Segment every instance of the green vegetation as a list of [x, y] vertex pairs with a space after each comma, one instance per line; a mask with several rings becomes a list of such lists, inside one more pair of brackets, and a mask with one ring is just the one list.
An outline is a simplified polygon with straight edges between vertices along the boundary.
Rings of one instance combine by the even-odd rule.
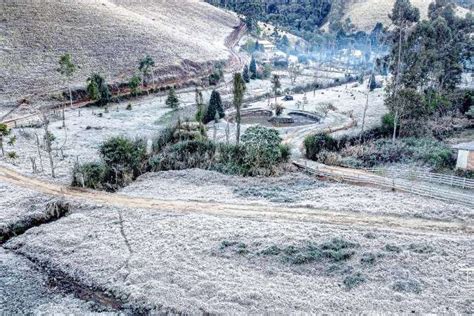
[[165, 103], [167, 106], [173, 109], [177, 109], [179, 106], [180, 102], [178, 98], [175, 90], [174, 87], [170, 87], [172, 88], [168, 91], [168, 95], [166, 100]]
[[313, 160], [317, 160], [319, 155], [322, 150], [332, 151], [337, 149], [337, 141], [329, 135], [325, 134], [320, 135], [311, 135], [305, 138], [304, 142], [304, 146], [306, 151], [306, 158]]
[[141, 78], [137, 75], [133, 75], [128, 84], [131, 94], [134, 96], [138, 95], [140, 92], [140, 84]]
[[[440, 141], [430, 138], [418, 138], [410, 137], [397, 139], [395, 142], [386, 138], [377, 138], [378, 133], [382, 133], [387, 127], [383, 127], [377, 131], [367, 131], [368, 135], [375, 133], [375, 139], [366, 141], [361, 144], [355, 139], [350, 137], [342, 138], [337, 140], [328, 135], [313, 135], [306, 137], [304, 144], [307, 158], [313, 160], [328, 164], [350, 167], [373, 167], [386, 164], [403, 163], [414, 164], [427, 167], [437, 171], [454, 168], [455, 164], [455, 155], [450, 146]], [[385, 115], [384, 120], [389, 121], [389, 117]]]
[[225, 113], [224, 111], [222, 102], [221, 97], [219, 92], [215, 90], [213, 90], [211, 94], [210, 100], [206, 112], [204, 116], [203, 122], [206, 124], [216, 119], [216, 118], [221, 119], [225, 117]]
[[237, 125], [236, 136], [236, 144], [239, 145], [240, 141], [241, 110], [243, 99], [244, 94], [246, 90], [246, 87], [245, 82], [242, 77], [242, 74], [238, 73], [234, 73], [233, 84], [233, 104], [236, 110], [236, 121]]
[[179, 170], [193, 168], [198, 168], [245, 176], [270, 176], [277, 173], [279, 165], [287, 161], [289, 149], [281, 144], [281, 139], [276, 131], [260, 127], [250, 128], [244, 133], [242, 145], [231, 145], [217, 144], [207, 140], [202, 134], [197, 122], [180, 123], [173, 128], [168, 128], [161, 132], [153, 141], [152, 153], [147, 154], [144, 140], [132, 140], [122, 137], [114, 137], [103, 143], [100, 147], [101, 161], [79, 165], [74, 167], [72, 185], [110, 191], [114, 191], [129, 184], [142, 174], [149, 171]]
[[145, 79], [150, 76], [151, 76], [153, 85], [154, 85], [154, 72], [153, 67], [154, 69], [155, 64], [154, 60], [148, 55], [146, 56], [140, 60], [138, 69], [141, 73], [142, 74], [141, 78], [143, 87], [145, 84]]
[[2, 123], [0, 123], [0, 147], [3, 157], [5, 154], [4, 150], [3, 141], [4, 137], [9, 135], [11, 131], [10, 130], [6, 124]]
[[86, 89], [90, 99], [97, 101], [97, 104], [103, 106], [107, 104], [111, 100], [111, 95], [108, 86], [105, 81], [105, 80], [100, 74], [94, 73], [87, 80], [87, 85]]
[[359, 272], [357, 272], [353, 274], [346, 277], [343, 282], [347, 289], [350, 290], [360, 285], [365, 282], [366, 282], [366, 277], [362, 274]]

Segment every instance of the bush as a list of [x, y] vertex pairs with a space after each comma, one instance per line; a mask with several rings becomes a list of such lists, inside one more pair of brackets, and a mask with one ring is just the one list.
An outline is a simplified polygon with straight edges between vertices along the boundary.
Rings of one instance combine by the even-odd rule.
[[244, 160], [245, 166], [249, 173], [249, 175], [267, 175], [273, 173], [273, 169], [278, 163], [282, 161], [282, 154], [280, 145], [282, 140], [278, 132], [274, 129], [270, 129], [260, 126], [252, 126], [245, 131], [241, 138], [242, 143], [245, 148], [245, 153]]
[[93, 162], [80, 165], [75, 165], [73, 171], [73, 175], [72, 186], [77, 187], [82, 187], [82, 186], [98, 190], [104, 188], [103, 184], [107, 170], [106, 166], [100, 162]]
[[343, 282], [347, 289], [350, 290], [358, 286], [366, 281], [366, 278], [359, 272], [358, 272], [346, 277]]
[[306, 152], [306, 157], [312, 160], [316, 160], [319, 153], [323, 150], [333, 151], [333, 150], [337, 149], [337, 141], [329, 135], [325, 134], [320, 135], [313, 135], [306, 137], [304, 141], [304, 145]]
[[210, 169], [215, 158], [216, 151], [216, 147], [213, 142], [207, 141], [184, 141], [167, 147], [160, 153], [151, 158], [149, 162], [152, 171], [180, 170], [193, 168]]
[[123, 137], [115, 137], [108, 140], [101, 145], [99, 150], [103, 161], [107, 167], [103, 183], [104, 188], [111, 191], [114, 191], [130, 183], [145, 171], [146, 165], [146, 143], [142, 140], [133, 141]]

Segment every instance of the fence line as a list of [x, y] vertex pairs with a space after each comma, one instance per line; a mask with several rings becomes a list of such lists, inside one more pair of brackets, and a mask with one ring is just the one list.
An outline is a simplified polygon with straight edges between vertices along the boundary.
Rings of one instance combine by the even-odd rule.
[[362, 169], [366, 171], [374, 173], [379, 175], [391, 177], [402, 177], [406, 179], [416, 181], [416, 180], [433, 183], [462, 188], [463, 189], [474, 189], [474, 179], [470, 179], [458, 176], [427, 172], [414, 169], [398, 169], [376, 168], [371, 168], [369, 169]]
[[467, 194], [445, 190], [429, 185], [424, 185], [420, 183], [416, 183], [405, 179], [383, 177], [375, 174], [360, 172], [350, 173], [350, 168], [345, 174], [343, 169], [337, 170], [332, 170], [315, 166], [310, 167], [305, 163], [300, 162], [293, 162], [299, 168], [310, 174], [334, 180], [339, 182], [360, 183], [372, 185], [419, 195], [449, 202], [454, 201], [465, 205], [474, 207], [474, 196], [471, 194]]

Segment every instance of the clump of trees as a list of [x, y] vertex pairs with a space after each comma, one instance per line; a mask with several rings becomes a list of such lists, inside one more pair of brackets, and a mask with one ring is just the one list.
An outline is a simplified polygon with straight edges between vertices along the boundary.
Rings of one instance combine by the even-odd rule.
[[280, 164], [288, 161], [290, 153], [289, 147], [281, 143], [281, 139], [277, 131], [258, 126], [249, 128], [242, 137], [242, 143], [238, 145], [220, 144], [210, 141], [198, 133], [191, 133], [181, 134], [182, 130], [191, 126], [190, 124], [178, 123], [175, 127], [166, 129], [153, 141], [153, 148], [151, 153], [146, 153], [146, 141], [141, 139], [133, 140], [120, 136], [109, 139], [100, 146], [101, 161], [82, 164], [78, 164], [74, 167], [72, 185], [110, 191], [115, 191], [122, 187], [127, 185], [143, 173], [151, 171], [178, 170], [192, 168], [198, 168], [245, 176], [272, 175], [278, 172]]
[[462, 18], [456, 16], [454, 4], [449, 1], [437, 0], [429, 6], [428, 20], [419, 21], [419, 11], [412, 6], [409, 0], [397, 0], [390, 16], [393, 23], [396, 28], [392, 34], [392, 50], [390, 56], [390, 69], [393, 75], [393, 80], [387, 89], [386, 103], [393, 118], [393, 141], [399, 135], [411, 135], [419, 130], [430, 117], [458, 111], [457, 103], [452, 101], [452, 96], [461, 80], [461, 75], [463, 71], [463, 62], [471, 57], [474, 48], [474, 44], [470, 36], [474, 30], [474, 19], [472, 15]]

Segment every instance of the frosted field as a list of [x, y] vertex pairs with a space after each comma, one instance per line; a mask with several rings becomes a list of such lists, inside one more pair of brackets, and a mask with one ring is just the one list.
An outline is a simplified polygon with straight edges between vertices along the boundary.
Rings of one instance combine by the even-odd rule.
[[0, 67], [1, 80], [0, 101], [8, 96], [17, 99], [33, 94], [48, 95], [57, 93], [59, 87], [66, 87], [64, 80], [56, 71], [59, 56], [67, 52], [71, 53], [76, 64], [81, 66], [73, 77], [73, 87], [84, 87], [86, 78], [94, 71], [102, 73], [109, 82], [127, 82], [137, 69], [139, 60], [149, 53], [157, 63], [156, 78], [178, 77], [185, 72], [192, 73], [206, 66], [208, 62], [228, 59], [229, 52], [225, 45], [226, 38], [239, 23], [238, 17], [198, 0], [184, 0], [134, 1], [111, 0], [91, 1], [86, 0], [72, 1], [33, 0], [25, 2], [16, 1], [4, 1], [0, 4], [5, 32], [3, 36]]
[[[162, 311], [182, 313], [295, 313], [328, 312], [465, 313], [472, 311], [472, 296], [462, 268], [469, 264], [472, 253], [472, 238], [467, 236], [406, 230], [376, 229], [287, 220], [228, 216], [224, 213], [217, 216], [190, 213], [178, 214], [156, 210], [120, 209], [105, 207], [89, 206], [76, 209], [71, 215], [51, 224], [31, 229], [25, 234], [8, 242], [5, 247], [25, 255], [56, 273], [63, 273], [97, 291], [103, 291], [135, 307], [141, 307], [155, 312]], [[268, 249], [291, 249], [327, 242], [338, 237], [355, 244], [350, 259], [339, 261], [324, 259], [298, 264], [284, 254], [271, 254]], [[351, 289], [346, 286], [354, 276], [362, 278], [361, 283]]]
[[365, 214], [386, 215], [454, 221], [472, 223], [474, 219], [472, 209], [466, 206], [434, 200], [409, 194], [374, 188], [320, 181], [312, 177], [296, 172], [286, 172], [282, 176], [273, 178], [247, 178], [225, 175], [216, 172], [197, 169], [178, 171], [170, 171], [146, 174], [142, 176], [129, 186], [119, 192], [132, 197], [160, 198], [165, 200], [196, 201], [208, 201], [220, 203], [229, 203], [237, 205], [282, 205], [292, 207], [305, 207], [328, 210], [354, 212]]

